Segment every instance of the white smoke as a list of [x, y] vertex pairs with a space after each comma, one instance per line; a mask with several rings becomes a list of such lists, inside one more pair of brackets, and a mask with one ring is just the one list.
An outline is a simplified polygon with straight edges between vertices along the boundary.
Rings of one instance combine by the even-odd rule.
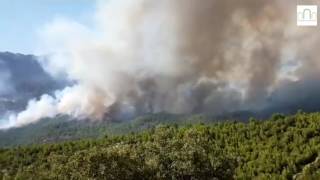
[[5, 68], [6, 67], [2, 68], [1, 63], [2, 63], [0, 59], [0, 96], [3, 95], [8, 94], [8, 93], [13, 91], [14, 89], [14, 88], [11, 83], [11, 73]]
[[42, 118], [65, 114], [80, 118], [89, 118], [95, 120], [103, 119], [108, 114], [127, 110], [134, 114], [150, 112], [190, 113], [197, 112], [220, 113], [242, 109], [263, 108], [266, 100], [278, 87], [282, 87], [283, 81], [296, 82], [308, 76], [311, 71], [317, 74], [320, 64], [317, 60], [317, 54], [313, 48], [306, 49], [305, 47], [316, 47], [320, 41], [316, 31], [312, 29], [298, 29], [295, 25], [295, 3], [290, 0], [281, 1], [249, 0], [160, 0], [110, 0], [98, 2], [92, 26], [88, 27], [68, 19], [56, 19], [45, 26], [41, 33], [42, 40], [39, 51], [47, 57], [40, 60], [46, 70], [56, 76], [64, 76], [76, 84], [57, 92], [52, 96], [44, 95], [38, 100], [31, 100], [25, 111], [11, 116], [9, 125], [4, 128], [21, 126], [38, 121]]

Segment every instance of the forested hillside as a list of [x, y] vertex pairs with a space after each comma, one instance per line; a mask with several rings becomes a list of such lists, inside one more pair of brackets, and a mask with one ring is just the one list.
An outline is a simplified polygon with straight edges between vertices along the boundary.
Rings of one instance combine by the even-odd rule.
[[106, 135], [123, 135], [134, 132], [138, 132], [152, 128], [160, 124], [167, 124], [165, 125], [175, 124], [184, 125], [194, 123], [211, 123], [215, 121], [212, 117], [201, 115], [194, 115], [190, 116], [184, 115], [177, 115], [162, 113], [155, 114], [152, 114], [141, 116], [131, 120], [119, 121], [121, 120], [112, 120], [98, 121], [94, 122], [89, 120], [75, 120], [65, 116], [58, 116], [54, 118], [47, 118], [33, 124], [18, 128], [14, 128], [0, 131], [0, 147], [13, 147], [21, 145], [41, 144], [48, 143], [53, 143], [73, 140], [95, 138], [100, 138]]
[[301, 112], [293, 116], [274, 115], [269, 120], [263, 121], [252, 119], [247, 123], [236, 122], [184, 125], [159, 125], [143, 132], [120, 136], [107, 136], [94, 140], [83, 140], [60, 143], [5, 149], [0, 150], [0, 175], [2, 179], [139, 179], [263, 179], [320, 179], [320, 113], [305, 114]]

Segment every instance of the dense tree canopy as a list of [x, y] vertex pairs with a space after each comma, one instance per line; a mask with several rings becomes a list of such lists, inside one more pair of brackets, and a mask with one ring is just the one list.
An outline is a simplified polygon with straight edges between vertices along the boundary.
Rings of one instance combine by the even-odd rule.
[[320, 113], [307, 114], [299, 113], [293, 116], [274, 115], [269, 120], [263, 121], [252, 119], [247, 123], [231, 122], [208, 124], [197, 124], [180, 126], [176, 125], [161, 125], [143, 132], [120, 136], [107, 136], [102, 139], [73, 141], [62, 143], [28, 146], [0, 150], [0, 176], [4, 179], [126, 179], [250, 179], [254, 178], [261, 179], [320, 179]]

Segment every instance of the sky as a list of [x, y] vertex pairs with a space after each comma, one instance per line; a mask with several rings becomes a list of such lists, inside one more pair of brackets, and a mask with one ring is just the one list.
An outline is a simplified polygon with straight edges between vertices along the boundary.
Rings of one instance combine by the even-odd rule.
[[72, 19], [83, 24], [88, 24], [90, 21], [90, 16], [95, 8], [95, 0], [0, 0], [0, 52], [8, 51], [10, 52], [28, 54], [33, 54], [35, 49], [38, 33], [44, 25], [50, 22], [55, 18], [63, 17]]

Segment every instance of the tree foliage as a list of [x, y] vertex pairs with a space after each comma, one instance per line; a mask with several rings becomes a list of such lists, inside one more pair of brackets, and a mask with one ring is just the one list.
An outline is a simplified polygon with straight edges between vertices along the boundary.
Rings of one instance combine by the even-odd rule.
[[107, 136], [103, 138], [94, 140], [83, 140], [52, 144], [38, 145], [5, 149], [0, 149], [0, 178], [5, 179], [320, 179], [320, 113], [305, 114], [301, 112], [293, 116], [273, 115], [270, 120], [262, 121], [251, 119], [248, 123], [234, 122], [229, 122], [209, 124], [196, 124], [184, 126], [172, 125], [161, 125], [143, 132], [120, 136]]

